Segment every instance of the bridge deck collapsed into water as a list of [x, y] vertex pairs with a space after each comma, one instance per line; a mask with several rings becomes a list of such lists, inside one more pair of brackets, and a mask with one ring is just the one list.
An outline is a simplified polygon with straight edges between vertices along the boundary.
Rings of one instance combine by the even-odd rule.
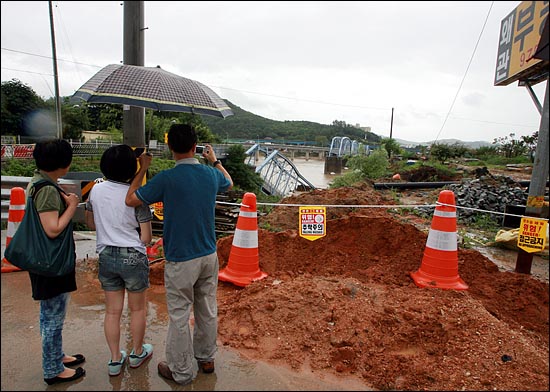
[[[316, 187], [311, 183], [300, 173], [291, 160], [282, 154], [277, 150], [270, 151], [266, 148], [262, 147], [258, 144], [254, 144], [246, 152], [247, 157], [246, 164], [256, 167], [255, 171], [264, 180], [261, 191], [267, 194], [282, 197], [287, 196], [296, 190], [303, 191], [308, 191]], [[266, 156], [265, 160], [257, 166], [260, 152]]]

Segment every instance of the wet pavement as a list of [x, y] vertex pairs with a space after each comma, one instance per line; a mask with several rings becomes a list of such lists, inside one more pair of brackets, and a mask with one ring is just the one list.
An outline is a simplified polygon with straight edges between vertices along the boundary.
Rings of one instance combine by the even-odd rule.
[[[141, 368], [131, 369], [126, 365], [119, 377], [109, 377], [107, 371], [109, 352], [103, 332], [104, 298], [95, 274], [79, 268], [77, 263], [77, 291], [72, 293], [63, 333], [64, 347], [67, 354], [83, 353], [87, 361], [82, 365], [86, 371], [86, 376], [76, 381], [48, 386], [43, 380], [41, 361], [41, 342], [38, 323], [39, 303], [32, 299], [29, 278], [26, 272], [1, 273], [1, 391], [14, 390], [24, 391], [47, 390], [59, 391], [72, 390], [100, 391], [109, 390], [117, 391], [122, 390], [156, 391], [167, 390], [252, 390], [256, 391], [281, 390], [368, 390], [367, 386], [361, 382], [307, 371], [298, 373], [292, 370], [245, 358], [236, 351], [220, 345], [216, 360], [216, 371], [212, 374], [199, 374], [191, 384], [182, 386], [162, 378], [157, 374], [157, 363], [165, 358], [164, 348], [168, 323], [163, 290], [150, 289], [148, 293], [148, 322], [145, 341], [154, 345], [154, 355]], [[76, 232], [75, 236], [78, 259], [95, 258], [95, 232]], [[121, 331], [121, 344], [129, 353], [132, 347], [129, 338], [129, 316], [126, 308], [123, 313]], [[6, 232], [2, 230], [2, 258], [6, 241]]]

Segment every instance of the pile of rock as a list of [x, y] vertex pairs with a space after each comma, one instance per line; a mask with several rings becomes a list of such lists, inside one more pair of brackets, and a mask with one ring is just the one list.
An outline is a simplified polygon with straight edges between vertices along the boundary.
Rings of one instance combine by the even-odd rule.
[[[464, 179], [458, 184], [449, 184], [445, 188], [454, 191], [457, 208], [457, 221], [463, 224], [471, 223], [481, 218], [492, 221], [500, 225], [503, 221], [503, 214], [506, 210], [506, 205], [514, 205], [525, 206], [528, 195], [528, 188], [523, 187], [518, 183], [509, 177], [487, 174], [475, 179]], [[433, 213], [433, 208], [422, 209], [421, 214], [429, 218]], [[496, 214], [492, 212], [497, 212], [502, 214]]]
[[457, 206], [465, 208], [458, 208], [457, 219], [463, 223], [468, 223], [472, 222], [478, 218], [480, 213], [486, 215], [496, 222], [501, 223], [504, 215], [489, 213], [494, 212], [504, 213], [507, 205], [525, 205], [528, 197], [528, 188], [523, 187], [512, 179], [505, 176], [489, 176], [482, 176], [477, 179], [468, 181], [464, 180], [459, 184], [451, 184], [448, 188], [454, 192]]

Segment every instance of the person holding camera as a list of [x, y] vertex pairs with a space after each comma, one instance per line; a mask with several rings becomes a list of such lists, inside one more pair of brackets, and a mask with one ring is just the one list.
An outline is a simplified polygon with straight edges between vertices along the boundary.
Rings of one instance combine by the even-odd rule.
[[[127, 357], [130, 368], [137, 368], [153, 355], [153, 345], [144, 342], [147, 306], [146, 291], [149, 287], [149, 275], [150, 267], [145, 246], [152, 240], [152, 212], [146, 204], [135, 208], [128, 207], [125, 203], [126, 194], [131, 180], [137, 171], [137, 161], [134, 150], [129, 145], [122, 144], [108, 147], [101, 156], [100, 168], [106, 180], [95, 184], [91, 190], [86, 205], [86, 223], [97, 235], [96, 248], [99, 258], [98, 277], [105, 294], [104, 332], [110, 352], [110, 359], [107, 364], [109, 377], [121, 375]], [[128, 306], [131, 312], [130, 325], [133, 347], [129, 355], [120, 346], [120, 326], [126, 291], [128, 299]]]
[[[196, 358], [200, 370], [206, 373], [214, 373], [214, 357], [217, 350], [217, 289], [219, 265], [216, 249], [215, 218], [216, 194], [232, 189], [233, 183], [230, 175], [217, 158], [211, 145], [205, 144], [202, 155], [211, 165], [201, 164], [195, 156], [197, 144], [197, 136], [194, 128], [187, 124], [173, 124], [168, 133], [168, 144], [176, 162], [173, 168], [162, 171], [140, 187], [153, 157], [143, 154], [139, 157], [140, 169], [132, 181], [126, 197], [126, 205], [134, 207], [143, 204], [148, 205], [158, 202], [163, 202], [164, 213], [163, 238], [165, 257], [165, 270], [164, 275], [169, 322], [165, 348], [166, 360], [158, 363], [158, 371], [161, 376], [182, 385], [190, 384], [196, 376], [194, 362]], [[191, 310], [193, 310], [195, 322], [192, 337], [189, 323]]]

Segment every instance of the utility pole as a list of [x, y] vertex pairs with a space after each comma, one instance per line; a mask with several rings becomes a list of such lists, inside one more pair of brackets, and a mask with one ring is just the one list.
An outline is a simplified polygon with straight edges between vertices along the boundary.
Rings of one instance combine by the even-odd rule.
[[54, 21], [53, 16], [52, 1], [48, 1], [49, 8], [50, 24], [51, 36], [52, 52], [53, 62], [54, 82], [55, 100], [56, 120], [57, 130], [56, 137], [62, 140], [63, 136], [62, 125], [61, 109], [61, 105], [59, 93], [58, 72], [57, 63], [56, 46], [55, 42]]
[[[542, 207], [538, 202], [541, 198], [544, 199], [546, 183], [549, 175], [549, 121], [550, 77], [546, 78], [546, 90], [539, 128], [538, 140], [532, 174], [529, 189], [528, 199], [526, 207], [526, 216], [541, 217]], [[533, 254], [525, 251], [519, 248], [516, 263], [515, 272], [520, 273], [530, 274], [532, 264]]]
[[394, 108], [392, 107], [391, 121], [390, 128], [390, 139], [392, 139], [393, 125]]
[[[144, 1], [124, 1], [123, 6], [124, 6], [123, 41], [123, 64], [142, 66], [144, 65]], [[123, 143], [133, 147], [146, 147], [145, 142], [145, 108], [123, 105]]]

